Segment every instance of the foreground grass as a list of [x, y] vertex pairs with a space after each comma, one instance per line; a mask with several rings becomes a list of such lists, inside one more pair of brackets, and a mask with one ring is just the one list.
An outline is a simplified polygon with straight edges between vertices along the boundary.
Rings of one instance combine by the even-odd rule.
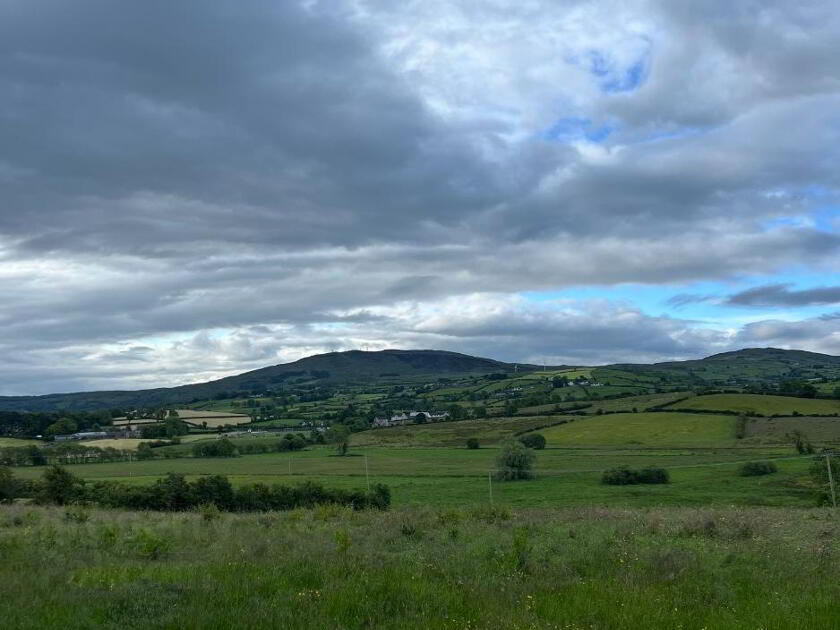
[[837, 520], [828, 510], [748, 509], [668, 509], [634, 510], [591, 508], [510, 512], [483, 508], [401, 510], [389, 513], [355, 513], [335, 508], [252, 515], [225, 515], [209, 521], [196, 514], [130, 513], [5, 505], [0, 508], [0, 599], [4, 603], [3, 628], [349, 628], [543, 628], [836, 629], [840, 556]]

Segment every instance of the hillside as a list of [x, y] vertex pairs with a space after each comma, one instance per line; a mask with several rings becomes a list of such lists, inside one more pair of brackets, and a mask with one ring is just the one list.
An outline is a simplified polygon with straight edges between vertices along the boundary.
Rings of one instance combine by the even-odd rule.
[[[369, 352], [355, 350], [316, 355], [285, 364], [276, 365], [209, 382], [174, 387], [132, 391], [105, 391], [53, 394], [41, 396], [18, 396], [0, 397], [0, 410], [18, 411], [83, 410], [131, 407], [151, 407], [181, 404], [210, 399], [224, 392], [237, 391], [261, 391], [271, 388], [398, 381], [429, 375], [506, 373], [515, 371], [513, 364], [446, 351], [426, 350], [389, 350]], [[519, 370], [535, 369], [535, 366], [520, 366]]]
[[[155, 407], [184, 405], [226, 397], [232, 393], [262, 393], [267, 391], [310, 392], [319, 388], [353, 388], [356, 395], [377, 390], [380, 397], [386, 389], [401, 386], [418, 389], [434, 381], [460, 380], [447, 391], [440, 389], [433, 396], [433, 402], [460, 401], [464, 396], [517, 390], [535, 391], [534, 386], [556, 377], [593, 379], [599, 386], [597, 393], [600, 398], [632, 394], [640, 395], [702, 387], [725, 387], [744, 388], [759, 383], [775, 383], [787, 379], [818, 379], [826, 383], [840, 382], [840, 357], [801, 351], [769, 348], [753, 348], [714, 355], [703, 359], [652, 364], [619, 364], [593, 368], [550, 367], [518, 365], [446, 351], [422, 350], [347, 351], [322, 354], [213, 381], [175, 387], [133, 391], [103, 391], [30, 396], [0, 397], [0, 411], [41, 411]], [[592, 393], [579, 386], [558, 390], [566, 399], [589, 399]], [[510, 378], [477, 385], [468, 382], [471, 377], [503, 372]], [[503, 404], [503, 398], [489, 399], [488, 404]], [[557, 397], [534, 405], [560, 402]], [[336, 399], [337, 409], [347, 404]]]

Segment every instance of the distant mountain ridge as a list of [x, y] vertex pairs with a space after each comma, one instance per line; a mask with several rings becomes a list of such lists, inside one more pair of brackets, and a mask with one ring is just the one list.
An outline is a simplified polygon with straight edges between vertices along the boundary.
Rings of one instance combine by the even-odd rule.
[[[447, 351], [431, 350], [393, 350], [371, 351], [356, 350], [315, 355], [289, 363], [271, 366], [212, 381], [174, 387], [131, 391], [101, 391], [53, 394], [38, 396], [0, 396], [0, 410], [15, 411], [90, 410], [108, 408], [154, 407], [189, 403], [193, 401], [209, 399], [223, 392], [258, 390], [296, 383], [332, 385], [388, 380], [425, 375], [440, 377], [449, 374], [469, 374], [510, 373], [516, 370], [531, 371], [543, 366], [509, 363]], [[614, 364], [602, 367], [665, 375], [677, 379], [689, 379], [712, 368], [724, 375], [758, 371], [768, 378], [780, 378], [794, 370], [824, 366], [840, 367], [840, 357], [804, 351], [772, 348], [748, 348], [717, 354], [702, 359], [645, 364]]]
[[298, 377], [327, 385], [424, 374], [436, 375], [474, 373], [512, 372], [516, 369], [536, 369], [536, 366], [509, 363], [447, 351], [429, 350], [394, 350], [370, 351], [355, 350], [342, 352], [333, 352], [306, 357], [290, 363], [271, 366], [208, 382], [173, 387], [131, 391], [101, 391], [52, 394], [37, 396], [0, 396], [0, 410], [29, 411], [47, 411], [59, 409], [78, 410], [131, 407], [151, 407], [190, 403], [195, 400], [209, 399], [222, 392], [261, 389], [279, 386]]

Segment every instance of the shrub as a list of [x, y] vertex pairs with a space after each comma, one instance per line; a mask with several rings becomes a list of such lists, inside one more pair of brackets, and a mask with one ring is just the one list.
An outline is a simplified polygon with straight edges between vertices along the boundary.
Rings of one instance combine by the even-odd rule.
[[637, 472], [638, 483], [643, 484], [666, 484], [670, 482], [669, 475], [666, 469], [651, 467], [646, 467]]
[[235, 445], [228, 438], [222, 438], [217, 440], [197, 443], [193, 446], [192, 451], [194, 457], [234, 457], [239, 455]]
[[619, 467], [605, 471], [602, 476], [602, 483], [609, 485], [628, 485], [637, 483], [636, 479], [635, 472], [626, 467]]
[[777, 467], [773, 462], [761, 461], [756, 462], [748, 462], [739, 467], [738, 472], [739, 476], [759, 476], [771, 474], [777, 472]]
[[661, 468], [649, 467], [639, 470], [633, 470], [623, 466], [605, 471], [602, 476], [601, 483], [609, 485], [661, 484], [666, 484], [670, 482], [668, 471]]
[[532, 433], [520, 437], [519, 440], [522, 444], [531, 449], [540, 450], [544, 449], [546, 444], [546, 439], [541, 433]]
[[478, 439], [476, 438], [469, 438], [466, 442], [466, 447], [469, 449], [473, 450], [478, 449], [480, 448], [480, 444]]
[[45, 471], [36, 496], [37, 502], [64, 505], [76, 502], [84, 497], [84, 481], [60, 466], [53, 465]]
[[510, 440], [503, 444], [499, 455], [496, 461], [497, 470], [496, 473], [496, 478], [500, 480], [510, 480], [529, 479], [533, 477], [532, 469], [535, 456], [532, 450], [524, 446], [520, 441], [514, 440]]

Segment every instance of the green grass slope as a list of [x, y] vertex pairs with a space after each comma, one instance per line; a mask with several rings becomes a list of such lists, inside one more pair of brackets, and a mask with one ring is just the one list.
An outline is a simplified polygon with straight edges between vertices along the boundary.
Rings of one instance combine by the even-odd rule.
[[405, 446], [414, 447], [435, 446], [440, 447], [463, 446], [468, 438], [476, 438], [484, 445], [496, 444], [510, 436], [561, 422], [567, 422], [573, 419], [565, 416], [532, 416], [519, 418], [497, 418], [436, 423], [374, 429], [352, 435], [353, 446]]
[[695, 397], [687, 400], [674, 403], [671, 407], [681, 409], [714, 411], [751, 412], [766, 416], [773, 415], [791, 415], [795, 412], [805, 415], [817, 415], [840, 414], [840, 400], [809, 399], [779, 396], [771, 396], [752, 394], [714, 394]]
[[702, 414], [650, 412], [646, 413], [621, 413], [587, 417], [568, 424], [549, 428], [540, 432], [546, 437], [549, 447], [724, 447], [735, 445], [735, 419], [730, 416]]

